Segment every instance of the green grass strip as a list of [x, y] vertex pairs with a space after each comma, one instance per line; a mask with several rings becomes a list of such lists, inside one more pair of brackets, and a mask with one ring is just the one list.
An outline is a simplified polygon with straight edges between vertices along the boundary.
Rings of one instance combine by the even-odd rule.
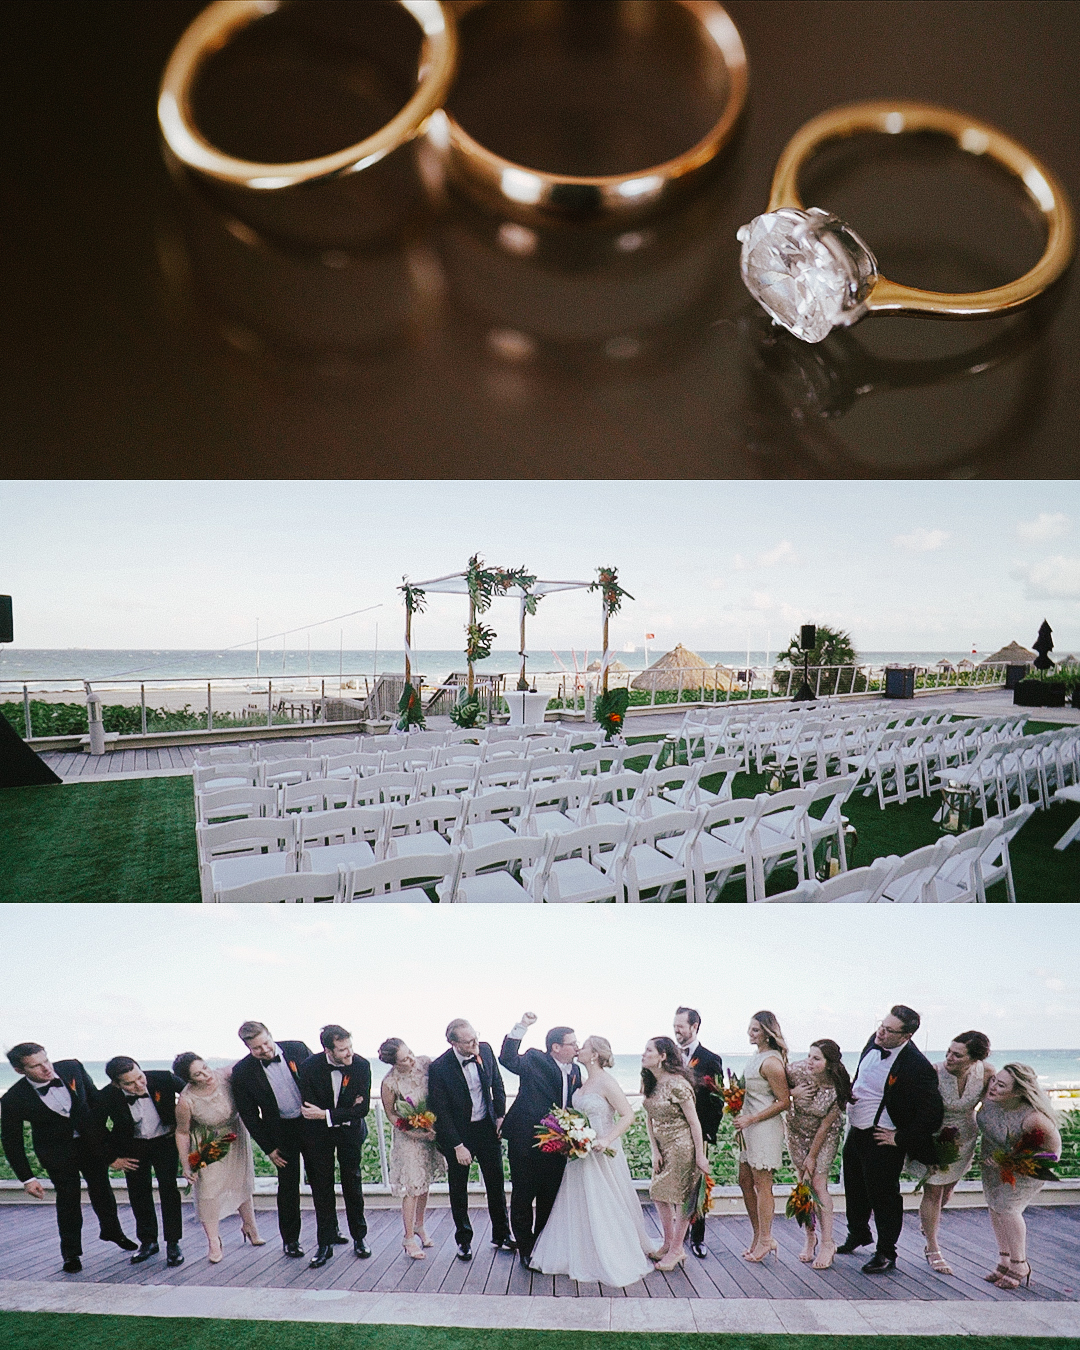
[[[644, 1333], [506, 1330], [190, 1318], [145, 1318], [126, 1315], [41, 1313], [0, 1313], [0, 1340], [7, 1350], [40, 1350], [44, 1346], [74, 1346], [81, 1350], [208, 1350], [263, 1350], [270, 1344], [277, 1350], [670, 1350], [675, 1333]], [[695, 1333], [692, 1344], [700, 1350], [884, 1350], [956, 1350], [957, 1336], [852, 1336]], [[967, 1335], [961, 1337], [967, 1350], [1007, 1350], [1020, 1344], [1027, 1350], [1075, 1350], [1076, 1340], [1056, 1337], [1014, 1337]]]

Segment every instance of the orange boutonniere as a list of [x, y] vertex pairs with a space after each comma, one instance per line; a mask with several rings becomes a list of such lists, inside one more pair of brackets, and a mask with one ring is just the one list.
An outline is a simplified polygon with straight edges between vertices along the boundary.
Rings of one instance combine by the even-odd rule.
[[296, 1063], [291, 1060], [287, 1061], [289, 1069], [294, 1073], [298, 1072], [297, 1071]]
[[342, 1089], [348, 1086], [349, 1080], [350, 1082], [348, 1074], [343, 1074], [342, 1079]]
[[893, 1086], [897, 1083], [897, 1079], [895, 1075], [890, 1075], [887, 1080], [887, 1086]]
[[72, 1093], [77, 1093], [76, 1085], [76, 1081], [74, 1076], [69, 1085]]
[[161, 1092], [157, 1090], [154, 1094], [154, 1098], [155, 1103], [160, 1103], [161, 1097]]

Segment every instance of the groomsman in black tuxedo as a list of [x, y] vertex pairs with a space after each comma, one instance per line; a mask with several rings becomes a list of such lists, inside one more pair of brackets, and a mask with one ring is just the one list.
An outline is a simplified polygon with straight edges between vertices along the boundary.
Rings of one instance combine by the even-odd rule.
[[284, 1255], [301, 1259], [305, 1253], [300, 1245], [301, 1225], [300, 1191], [302, 1144], [302, 1096], [298, 1081], [299, 1067], [312, 1053], [303, 1041], [275, 1042], [264, 1023], [246, 1020], [237, 1033], [250, 1053], [233, 1067], [231, 1081], [233, 1096], [239, 1113], [249, 1133], [277, 1169], [277, 1214]]
[[[700, 1016], [695, 1009], [681, 1005], [676, 1011], [673, 1023], [674, 1038], [682, 1053], [684, 1065], [693, 1076], [697, 1111], [704, 1139], [709, 1144], [715, 1144], [723, 1113], [722, 1099], [702, 1080], [711, 1079], [719, 1088], [723, 1082], [723, 1068], [721, 1058], [699, 1042]], [[708, 1254], [705, 1245], [705, 1218], [693, 1222], [690, 1233], [692, 1253], [702, 1259]]]
[[520, 1054], [520, 1041], [537, 1019], [535, 1014], [527, 1011], [504, 1039], [498, 1062], [519, 1077], [518, 1094], [504, 1121], [503, 1132], [507, 1140], [512, 1184], [510, 1218], [523, 1263], [529, 1267], [532, 1249], [550, 1214], [562, 1177], [566, 1160], [563, 1155], [543, 1153], [536, 1148], [536, 1127], [554, 1107], [569, 1106], [582, 1078], [575, 1057], [579, 1049], [573, 1029], [561, 1025], [547, 1031], [545, 1053], [533, 1048]]
[[876, 1253], [861, 1269], [868, 1275], [884, 1274], [896, 1268], [896, 1247], [904, 1220], [899, 1178], [907, 1155], [931, 1166], [937, 1161], [933, 1135], [941, 1128], [944, 1110], [936, 1070], [911, 1041], [920, 1024], [919, 1014], [904, 1005], [894, 1005], [864, 1048], [852, 1087], [853, 1099], [847, 1107], [849, 1128], [842, 1155], [848, 1236], [837, 1252], [847, 1255], [873, 1240], [869, 1225], [872, 1213], [877, 1230]]
[[365, 1241], [367, 1230], [361, 1174], [361, 1152], [368, 1133], [366, 1118], [370, 1108], [371, 1074], [369, 1061], [354, 1052], [350, 1031], [331, 1023], [320, 1030], [321, 1051], [304, 1060], [299, 1069], [306, 1162], [317, 1218], [317, 1252], [308, 1267], [321, 1268], [333, 1256], [333, 1245], [341, 1239], [338, 1231], [334, 1174], [336, 1160], [339, 1168], [347, 1220], [356, 1256], [365, 1259], [372, 1255]]
[[491, 1246], [513, 1252], [518, 1246], [511, 1237], [506, 1203], [500, 1138], [506, 1104], [504, 1084], [491, 1045], [479, 1041], [475, 1030], [465, 1019], [458, 1018], [447, 1025], [446, 1038], [451, 1048], [431, 1063], [428, 1074], [428, 1103], [436, 1118], [436, 1145], [446, 1160], [458, 1259], [470, 1261], [473, 1232], [468, 1212], [468, 1179], [471, 1162], [476, 1159], [485, 1185], [492, 1229]]
[[29, 1195], [44, 1200], [44, 1188], [31, 1167], [25, 1151], [23, 1125], [30, 1122], [33, 1148], [54, 1187], [64, 1273], [81, 1272], [82, 1231], [81, 1176], [86, 1179], [90, 1202], [99, 1221], [101, 1240], [114, 1242], [124, 1251], [136, 1251], [137, 1245], [122, 1232], [108, 1175], [108, 1165], [95, 1121], [98, 1091], [79, 1060], [60, 1060], [53, 1066], [41, 1044], [20, 1043], [6, 1053], [10, 1064], [21, 1078], [0, 1100], [0, 1139], [6, 1158]]
[[183, 1089], [183, 1081], [167, 1070], [143, 1071], [138, 1063], [128, 1056], [116, 1056], [104, 1067], [110, 1082], [99, 1094], [97, 1109], [98, 1126], [111, 1167], [124, 1170], [129, 1199], [135, 1218], [139, 1249], [131, 1258], [131, 1265], [140, 1264], [160, 1252], [152, 1182], [156, 1174], [168, 1267], [177, 1267], [185, 1262], [180, 1246], [182, 1234], [182, 1208], [177, 1182], [178, 1156], [175, 1138], [177, 1093]]

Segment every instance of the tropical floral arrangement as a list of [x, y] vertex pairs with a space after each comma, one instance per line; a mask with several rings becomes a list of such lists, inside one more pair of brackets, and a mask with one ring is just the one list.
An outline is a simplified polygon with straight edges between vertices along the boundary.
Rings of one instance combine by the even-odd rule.
[[1017, 1178], [1031, 1178], [1046, 1181], [1055, 1181], [1059, 1179], [1049, 1164], [1058, 1160], [1058, 1155], [1046, 1148], [1048, 1141], [1044, 1131], [1037, 1127], [1023, 1132], [1011, 1147], [994, 1151], [991, 1155], [992, 1162], [998, 1167], [1002, 1181], [1007, 1184], [1015, 1186]]
[[477, 662], [485, 659], [490, 656], [494, 639], [497, 635], [493, 628], [482, 623], [476, 622], [466, 625], [466, 632], [467, 637], [466, 652], [467, 659], [471, 662]]
[[425, 724], [423, 709], [419, 691], [410, 683], [406, 681], [398, 706], [398, 719], [396, 725], [398, 731], [407, 731], [413, 727], [423, 728]]
[[627, 598], [633, 600], [632, 596], [619, 585], [617, 568], [609, 567], [598, 567], [597, 572], [597, 580], [590, 585], [590, 591], [601, 590], [602, 594], [604, 609], [608, 616], [614, 616], [619, 612], [623, 599]]
[[478, 696], [475, 693], [457, 703], [451, 708], [449, 716], [454, 724], [461, 729], [469, 729], [477, 727], [482, 718], [482, 707]]
[[737, 1077], [730, 1068], [727, 1072], [728, 1081], [726, 1086], [719, 1087], [718, 1091], [724, 1102], [724, 1112], [736, 1118], [742, 1111], [745, 1098], [745, 1082], [743, 1077]]
[[220, 1133], [209, 1133], [204, 1137], [195, 1136], [196, 1148], [188, 1154], [189, 1171], [197, 1173], [210, 1164], [222, 1160], [228, 1155], [231, 1144], [238, 1138], [236, 1132]]
[[594, 715], [596, 721], [604, 731], [608, 740], [624, 730], [626, 710], [629, 703], [629, 691], [623, 687], [601, 692], [594, 702]]
[[[954, 1164], [960, 1158], [959, 1133], [958, 1127], [952, 1126], [946, 1126], [933, 1137], [935, 1158], [934, 1169], [946, 1169]], [[928, 1171], [918, 1182], [915, 1188], [916, 1193], [922, 1189], [930, 1173]]]
[[801, 1226], [812, 1232], [815, 1228], [817, 1202], [812, 1187], [804, 1178], [792, 1188], [788, 1198], [785, 1213], [787, 1218], [793, 1218]]
[[394, 1101], [394, 1111], [397, 1118], [394, 1123], [395, 1128], [406, 1134], [416, 1131], [430, 1132], [434, 1127], [436, 1120], [435, 1113], [428, 1108], [426, 1098], [415, 1101], [409, 1097], [399, 1098]]
[[[563, 1155], [570, 1160], [581, 1158], [594, 1150], [596, 1130], [589, 1126], [586, 1116], [569, 1108], [555, 1107], [537, 1126], [535, 1147], [546, 1153]], [[610, 1156], [615, 1156], [613, 1149], [602, 1150]]]
[[708, 1174], [699, 1172], [697, 1178], [685, 1203], [683, 1211], [684, 1215], [691, 1223], [695, 1223], [703, 1219], [710, 1211], [712, 1203], [712, 1195], [714, 1184], [712, 1177]]

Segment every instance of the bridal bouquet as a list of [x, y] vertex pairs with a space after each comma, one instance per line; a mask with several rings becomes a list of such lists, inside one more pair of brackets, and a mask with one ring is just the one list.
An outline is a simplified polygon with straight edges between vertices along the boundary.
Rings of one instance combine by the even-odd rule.
[[1023, 1132], [1011, 1147], [994, 1151], [990, 1159], [998, 1167], [1003, 1183], [1015, 1186], [1017, 1178], [1032, 1178], [1046, 1181], [1060, 1180], [1048, 1164], [1057, 1160], [1059, 1155], [1046, 1149], [1046, 1135], [1041, 1129], [1035, 1128]]
[[235, 1131], [221, 1134], [209, 1133], [203, 1138], [195, 1136], [196, 1148], [188, 1154], [189, 1171], [197, 1173], [210, 1164], [223, 1159], [227, 1156], [231, 1143], [238, 1139]]
[[792, 1189], [789, 1195], [785, 1212], [787, 1218], [794, 1218], [798, 1224], [811, 1232], [816, 1228], [816, 1197], [809, 1183], [805, 1179], [800, 1181]]
[[[571, 1160], [583, 1157], [594, 1150], [596, 1130], [589, 1126], [586, 1116], [569, 1108], [556, 1107], [542, 1119], [536, 1130], [537, 1148], [546, 1153], [560, 1154]], [[605, 1153], [609, 1156], [615, 1156], [614, 1151], [606, 1148]]]
[[735, 1118], [742, 1112], [745, 1096], [745, 1082], [743, 1077], [737, 1077], [730, 1068], [727, 1072], [728, 1082], [726, 1086], [716, 1085], [719, 1094], [723, 1099], [725, 1113]]
[[395, 1099], [394, 1110], [397, 1117], [394, 1123], [395, 1128], [406, 1134], [416, 1131], [430, 1132], [435, 1127], [436, 1115], [428, 1109], [425, 1098], [415, 1102], [410, 1097]]

